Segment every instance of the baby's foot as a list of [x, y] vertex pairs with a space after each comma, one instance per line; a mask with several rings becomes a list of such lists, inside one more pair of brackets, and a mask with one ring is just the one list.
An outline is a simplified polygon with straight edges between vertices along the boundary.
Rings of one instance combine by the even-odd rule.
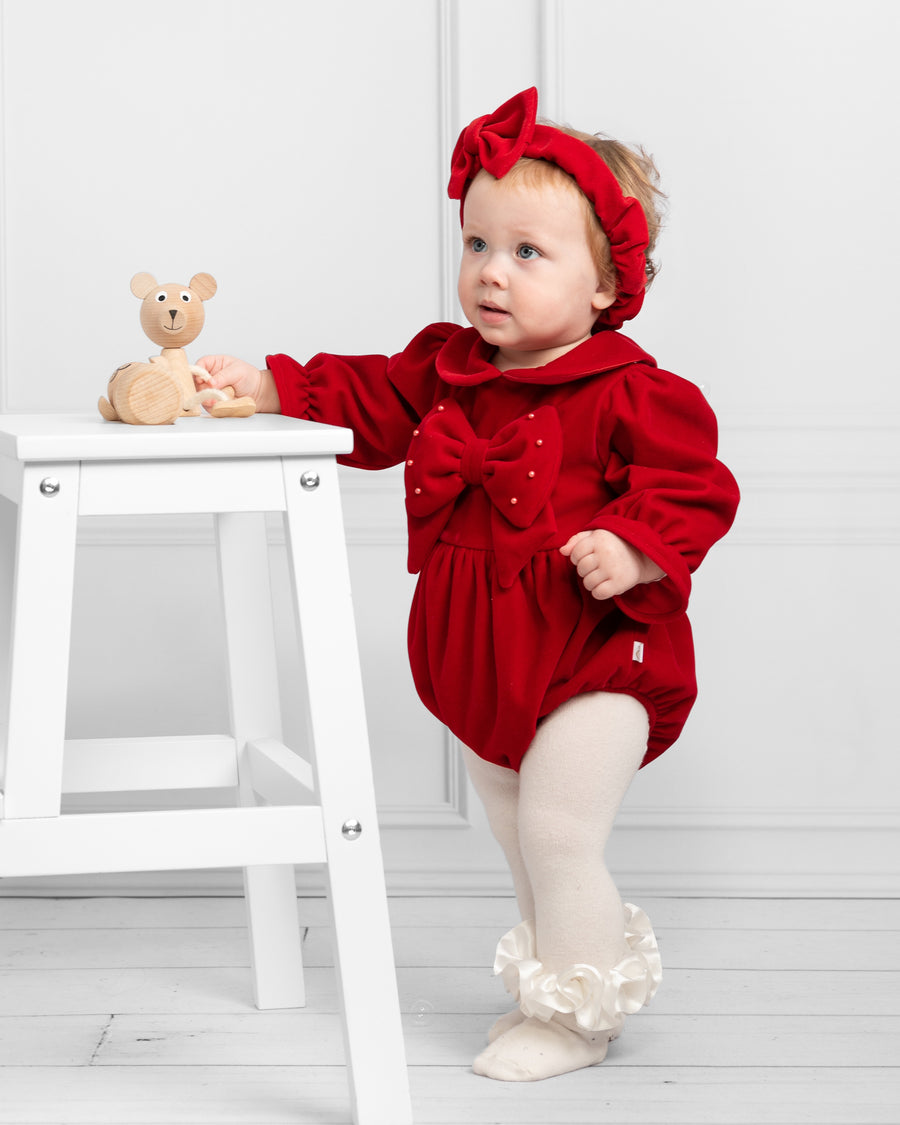
[[[488, 1031], [488, 1042], [492, 1043], [508, 1030], [524, 1021], [525, 1017], [520, 1008], [516, 1008], [498, 1018]], [[616, 1028], [609, 1031], [609, 1043], [618, 1038], [621, 1032], [621, 1028]]]
[[610, 1035], [610, 1031], [589, 1032], [572, 1030], [554, 1019], [544, 1022], [532, 1017], [528, 1017], [510, 1028], [477, 1057], [473, 1065], [475, 1073], [501, 1081], [531, 1081], [540, 1080], [601, 1063], [606, 1056]]
[[516, 1008], [498, 1018], [491, 1027], [488, 1032], [488, 1043], [492, 1043], [503, 1034], [518, 1024], [524, 1021], [525, 1017], [520, 1008]]

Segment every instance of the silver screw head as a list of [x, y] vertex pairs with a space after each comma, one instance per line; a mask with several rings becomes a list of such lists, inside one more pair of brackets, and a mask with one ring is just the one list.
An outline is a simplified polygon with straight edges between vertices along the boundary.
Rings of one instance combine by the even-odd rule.
[[341, 831], [346, 840], [352, 841], [358, 839], [362, 832], [362, 826], [358, 819], [352, 818], [344, 822]]
[[315, 472], [311, 470], [307, 470], [301, 475], [300, 479], [301, 487], [307, 491], [312, 491], [319, 487], [320, 481], [319, 475]]
[[41, 480], [39, 487], [41, 493], [45, 496], [54, 496], [58, 494], [60, 490], [60, 483], [58, 479], [52, 477], [48, 477]]

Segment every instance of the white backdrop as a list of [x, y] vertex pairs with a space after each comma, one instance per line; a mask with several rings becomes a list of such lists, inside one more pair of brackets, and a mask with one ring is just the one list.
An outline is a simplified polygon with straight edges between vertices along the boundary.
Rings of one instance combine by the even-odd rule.
[[[175, 7], [128, 0], [3, 0], [0, 411], [92, 411], [112, 368], [156, 350], [142, 334], [128, 280], [141, 269], [177, 282], [207, 270], [220, 284], [191, 355], [226, 350], [260, 362], [267, 351], [395, 351], [428, 321], [455, 316], [456, 206], [444, 197], [449, 154], [460, 126], [529, 84], [539, 85], [544, 115], [643, 144], [656, 156], [671, 203], [660, 276], [639, 318], [626, 329], [666, 367], [702, 385], [721, 419], [723, 457], [738, 476], [745, 499], [735, 529], [697, 575], [693, 605], [702, 695], [680, 743], [636, 780], [610, 857], [626, 893], [897, 894], [900, 766], [890, 698], [896, 689], [900, 523], [900, 386], [895, 358], [898, 147], [895, 140], [899, 6], [892, 0], [733, 0], [494, 0], [183, 0]], [[202, 520], [87, 521], [81, 531], [69, 722], [71, 736], [219, 729], [225, 721], [211, 531]], [[344, 474], [346, 518], [389, 880], [393, 890], [491, 890], [508, 887], [501, 858], [467, 789], [453, 743], [415, 701], [404, 657], [405, 618], [410, 592], [398, 474]], [[231, 876], [144, 876], [66, 884], [114, 889], [215, 889], [235, 885]], [[296, 658], [285, 638], [283, 690], [290, 715], [296, 710]], [[283, 597], [279, 531], [273, 526], [276, 596]]]

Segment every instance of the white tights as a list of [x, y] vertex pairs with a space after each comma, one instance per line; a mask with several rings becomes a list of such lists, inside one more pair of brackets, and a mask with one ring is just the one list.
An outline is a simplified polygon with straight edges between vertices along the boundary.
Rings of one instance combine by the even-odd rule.
[[[605, 864], [604, 852], [620, 805], [646, 751], [649, 726], [647, 712], [637, 700], [627, 695], [597, 692], [576, 696], [543, 720], [518, 772], [488, 763], [467, 749], [464, 755], [471, 780], [486, 809], [491, 829], [502, 847], [510, 867], [522, 920], [534, 919], [537, 957], [550, 971], [559, 971], [578, 963], [591, 965], [601, 972], [614, 966], [626, 950], [623, 904]], [[495, 1058], [512, 1032], [505, 1033], [490, 1049]], [[491, 1073], [491, 1077], [542, 1077], [546, 1075]]]

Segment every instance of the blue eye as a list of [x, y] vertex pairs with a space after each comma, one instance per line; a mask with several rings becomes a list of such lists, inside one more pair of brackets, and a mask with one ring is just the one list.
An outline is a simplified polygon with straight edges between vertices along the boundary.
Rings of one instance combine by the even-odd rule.
[[529, 245], [524, 245], [518, 248], [517, 255], [521, 260], [531, 260], [535, 258], [540, 257], [540, 253], [533, 247]]
[[481, 238], [475, 238], [471, 239], [470, 246], [475, 253], [482, 253], [486, 251], [487, 247], [487, 243]]

